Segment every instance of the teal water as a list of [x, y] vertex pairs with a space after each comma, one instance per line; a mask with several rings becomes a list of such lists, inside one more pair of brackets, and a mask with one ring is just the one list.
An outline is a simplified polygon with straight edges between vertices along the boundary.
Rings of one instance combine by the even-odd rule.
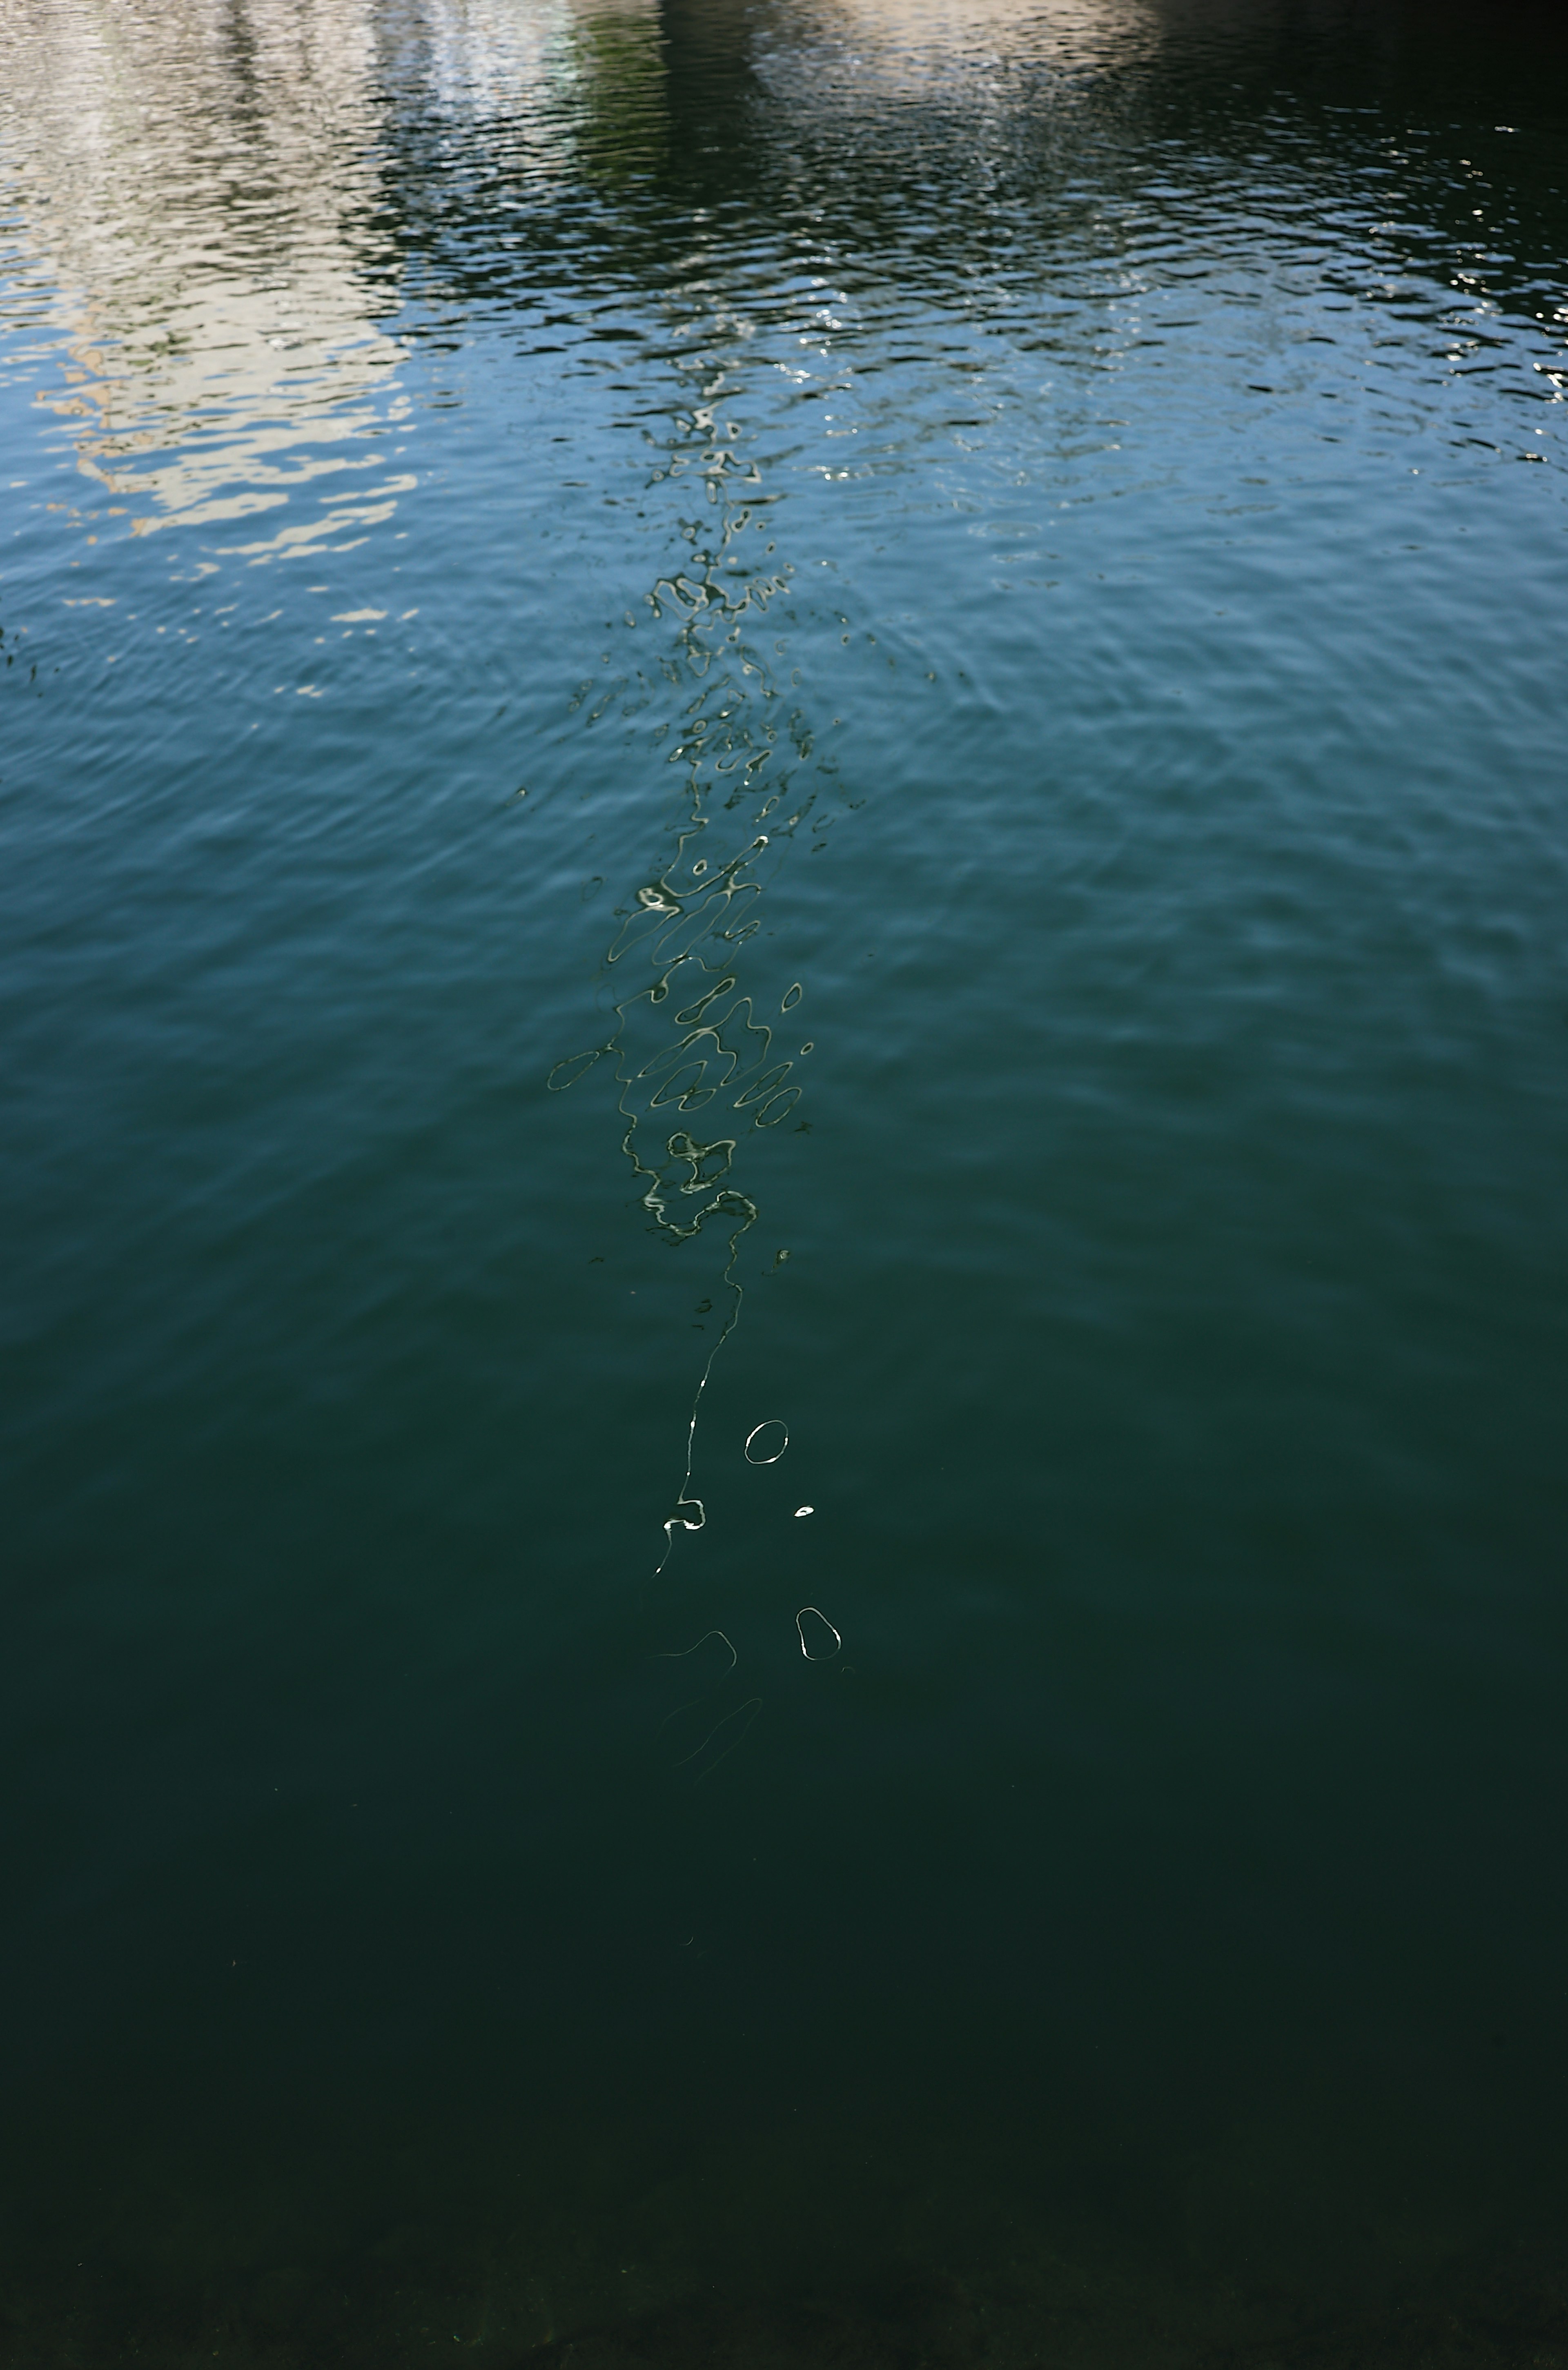
[[0, 985], [5, 1102], [4, 2041], [0, 2353], [6, 2365], [416, 2364], [459, 2345], [501, 2364], [1568, 2365], [1563, 1304], [1568, 1265], [1565, 691], [1568, 51], [1556, 18], [1503, 8], [846, 0], [6, 0], [1, 9]]

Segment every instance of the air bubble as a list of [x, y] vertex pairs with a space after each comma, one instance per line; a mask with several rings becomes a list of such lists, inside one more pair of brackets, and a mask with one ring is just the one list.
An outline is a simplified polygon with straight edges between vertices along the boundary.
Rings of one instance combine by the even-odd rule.
[[[767, 1420], [753, 1429], [745, 1440], [744, 1452], [747, 1461], [755, 1465], [770, 1465], [780, 1458], [789, 1445], [789, 1431], [781, 1419]], [[760, 1452], [754, 1454], [754, 1446], [764, 1435], [767, 1436]], [[772, 1436], [779, 1435], [777, 1446], [772, 1445]]]

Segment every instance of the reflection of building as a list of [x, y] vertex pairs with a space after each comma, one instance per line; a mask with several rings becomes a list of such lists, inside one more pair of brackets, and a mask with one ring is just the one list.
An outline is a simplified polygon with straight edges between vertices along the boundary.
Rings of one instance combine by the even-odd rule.
[[[174, 523], [220, 524], [278, 510], [308, 483], [312, 518], [293, 512], [279, 547], [328, 534], [322, 480], [380, 459], [344, 451], [400, 354], [375, 322], [389, 293], [376, 279], [384, 259], [374, 228], [376, 56], [372, 0], [10, 0], [0, 34], [0, 65], [10, 102], [10, 165], [34, 278], [53, 283], [52, 322], [63, 340], [70, 390], [54, 408], [75, 418], [81, 463], [134, 511], [142, 531]], [[350, 499], [335, 523], [365, 519], [367, 505]]]
[[[764, 37], [764, 53], [807, 75], [801, 94], [809, 97], [809, 76], [841, 67], [859, 96], [942, 93], [960, 103], [986, 96], [974, 73], [992, 61], [1055, 62], [1069, 69], [1148, 46], [1155, 26], [1151, 0], [809, 0], [780, 24], [776, 44]], [[951, 84], [955, 72], [963, 77], [963, 87]]]
[[229, 549], [288, 551], [375, 522], [397, 498], [379, 453], [356, 442], [372, 420], [396, 417], [398, 344], [377, 325], [399, 302], [400, 261], [387, 221], [388, 145], [409, 120], [444, 129], [422, 162], [445, 174], [444, 137], [506, 127], [510, 161], [547, 178], [600, 179], [628, 121], [657, 114], [663, 71], [655, 0], [11, 0], [0, 20], [0, 79], [8, 101], [7, 162], [22, 224], [23, 277], [46, 289], [45, 319], [60, 339], [67, 386], [53, 408], [74, 420], [81, 465], [134, 514], [138, 532], [180, 523], [230, 530]]
[[656, 0], [418, 0], [404, 20], [398, 46], [405, 64], [418, 52], [421, 77], [431, 100], [488, 144], [484, 166], [514, 185], [520, 178], [599, 188], [656, 167], [664, 147], [667, 46]]
[[522, 94], [548, 91], [567, 101], [582, 94], [619, 55], [651, 56], [659, 35], [656, 0], [422, 0], [409, 18], [428, 61], [428, 79], [438, 98], [459, 102], [481, 114], [509, 110]]
[[1015, 43], [1021, 33], [1028, 36], [1028, 48], [1037, 48], [1042, 36], [1057, 38], [1067, 46], [1079, 40], [1096, 40], [1147, 17], [1136, 0], [827, 0], [821, 11], [822, 20], [836, 19], [842, 28], [893, 49], [914, 52], [930, 50], [970, 52], [1004, 38]]

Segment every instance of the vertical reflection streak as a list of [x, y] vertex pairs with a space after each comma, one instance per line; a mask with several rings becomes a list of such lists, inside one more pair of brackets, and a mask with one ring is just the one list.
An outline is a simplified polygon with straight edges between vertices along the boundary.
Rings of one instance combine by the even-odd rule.
[[[712, 523], [681, 521], [690, 558], [661, 571], [643, 598], [652, 619], [673, 629], [658, 664], [672, 691], [692, 693], [681, 715], [653, 728], [652, 745], [674, 738], [664, 760], [683, 772], [670, 858], [617, 910], [620, 926], [604, 956], [607, 974], [625, 962], [641, 977], [613, 1002], [615, 1026], [604, 1042], [557, 1062], [547, 1079], [551, 1091], [565, 1091], [605, 1056], [613, 1058], [626, 1156], [651, 1231], [675, 1248], [717, 1221], [728, 1245], [721, 1280], [730, 1297], [722, 1328], [702, 1364], [688, 1413], [684, 1468], [653, 1578], [664, 1572], [678, 1533], [703, 1529], [708, 1513], [692, 1487], [702, 1400], [718, 1357], [738, 1325], [744, 1294], [738, 1266], [743, 1241], [761, 1214], [756, 1196], [732, 1177], [743, 1136], [778, 1127], [801, 1100], [792, 1058], [773, 1058], [774, 1027], [758, 1015], [758, 990], [743, 985], [741, 963], [760, 926], [761, 857], [808, 818], [817, 793], [789, 798], [794, 769], [809, 758], [813, 742], [801, 708], [782, 716], [784, 695], [754, 633], [772, 600], [790, 588], [791, 567], [750, 564], [742, 538], [765, 528], [769, 497], [756, 461], [741, 462], [742, 426], [720, 411], [729, 386], [723, 363], [699, 353], [683, 366], [698, 383], [652, 473], [653, 485], [701, 484]], [[744, 1127], [701, 1138], [684, 1126], [662, 1136], [661, 1112], [686, 1119], [711, 1104], [747, 1117]], [[778, 1003], [790, 1010], [804, 991], [795, 981]], [[761, 827], [788, 804], [772, 832]]]

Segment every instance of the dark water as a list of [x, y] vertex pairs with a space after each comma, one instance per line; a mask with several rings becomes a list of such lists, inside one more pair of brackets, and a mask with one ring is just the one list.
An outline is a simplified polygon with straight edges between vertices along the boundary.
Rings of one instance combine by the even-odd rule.
[[849, 0], [5, 0], [0, 980], [5, 1088], [4, 2146], [0, 2356], [7, 2365], [539, 2363], [759, 2365], [1568, 2364], [1563, 1289], [1568, 1283], [1568, 531], [1559, 409], [1568, 385], [1568, 49], [1559, 19], [1501, 9]]

